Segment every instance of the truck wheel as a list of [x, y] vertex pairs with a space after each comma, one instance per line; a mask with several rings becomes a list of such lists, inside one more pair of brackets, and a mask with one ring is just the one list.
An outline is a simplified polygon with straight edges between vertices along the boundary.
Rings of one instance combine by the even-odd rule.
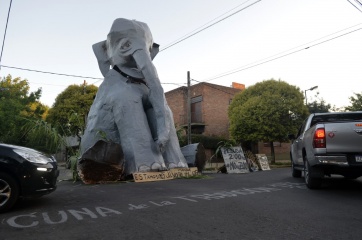
[[322, 179], [317, 177], [312, 177], [311, 175], [313, 174], [313, 170], [310, 166], [307, 160], [304, 160], [304, 174], [305, 182], [308, 188], [311, 189], [316, 189], [320, 188], [322, 183]]
[[0, 213], [3, 212], [7, 211], [11, 208], [13, 207], [17, 200], [19, 195], [19, 187], [15, 179], [9, 175], [5, 173], [0, 172]]

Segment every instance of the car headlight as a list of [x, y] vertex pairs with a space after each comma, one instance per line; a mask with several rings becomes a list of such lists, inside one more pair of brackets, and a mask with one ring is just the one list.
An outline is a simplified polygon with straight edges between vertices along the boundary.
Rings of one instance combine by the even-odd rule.
[[28, 161], [33, 163], [42, 164], [46, 164], [53, 161], [51, 159], [43, 155], [36, 152], [31, 152], [23, 151], [19, 149], [14, 149], [14, 153], [15, 152], [22, 157]]

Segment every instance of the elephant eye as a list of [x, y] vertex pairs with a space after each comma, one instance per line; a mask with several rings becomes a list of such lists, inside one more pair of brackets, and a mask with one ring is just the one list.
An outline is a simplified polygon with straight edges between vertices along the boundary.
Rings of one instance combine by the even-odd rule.
[[121, 49], [126, 49], [130, 47], [131, 46], [131, 42], [127, 40], [121, 44]]

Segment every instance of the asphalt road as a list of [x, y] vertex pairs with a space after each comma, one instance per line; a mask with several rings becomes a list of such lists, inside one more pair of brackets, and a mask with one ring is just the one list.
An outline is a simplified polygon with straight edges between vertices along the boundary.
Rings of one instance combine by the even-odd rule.
[[57, 190], [53, 193], [38, 199], [24, 200], [18, 203], [13, 211], [0, 215], [0, 239], [98, 239], [220, 239], [362, 239], [362, 178], [352, 181], [341, 178], [325, 179], [322, 190], [310, 190], [305, 187], [302, 179], [292, 178], [288, 168], [244, 174], [208, 174], [208, 179], [179, 179], [166, 181], [142, 183], [119, 183], [99, 185], [86, 185], [69, 181], [60, 181]]

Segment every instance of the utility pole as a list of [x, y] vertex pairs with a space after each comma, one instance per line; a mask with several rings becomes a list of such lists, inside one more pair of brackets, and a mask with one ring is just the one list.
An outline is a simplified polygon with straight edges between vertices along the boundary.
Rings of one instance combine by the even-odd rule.
[[187, 75], [187, 117], [188, 129], [187, 134], [188, 140], [188, 144], [191, 144], [191, 104], [190, 87], [190, 73], [188, 70]]
[[[84, 132], [84, 130], [87, 124], [87, 113], [85, 113], [84, 116], [84, 122], [85, 126], [84, 124], [84, 129], [82, 129], [82, 132]], [[83, 95], [87, 94], [86, 93], [86, 87], [87, 83], [85, 79], [84, 81], [83, 86]], [[84, 102], [84, 97], [83, 100]]]

